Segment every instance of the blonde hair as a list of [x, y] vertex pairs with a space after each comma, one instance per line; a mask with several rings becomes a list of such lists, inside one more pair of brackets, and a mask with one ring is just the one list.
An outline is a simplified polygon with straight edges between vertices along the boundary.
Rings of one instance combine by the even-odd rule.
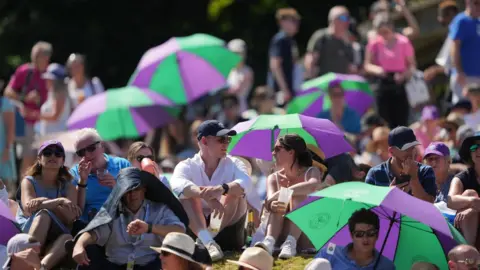
[[43, 54], [46, 55], [51, 56], [52, 52], [53, 52], [53, 48], [51, 44], [47, 42], [43, 41], [39, 41], [32, 47], [31, 54], [31, 60], [33, 63], [36, 62], [37, 58], [39, 54]]
[[86, 138], [92, 138], [99, 142], [103, 141], [102, 140], [101, 137], [96, 129], [92, 128], [85, 128], [80, 130], [79, 129], [77, 136], [74, 146], [75, 146], [75, 150], [76, 148], [77, 150], [78, 142]]
[[349, 13], [348, 9], [344, 6], [335, 6], [331, 8], [328, 15], [328, 21], [331, 22], [335, 19], [341, 14], [345, 13]]

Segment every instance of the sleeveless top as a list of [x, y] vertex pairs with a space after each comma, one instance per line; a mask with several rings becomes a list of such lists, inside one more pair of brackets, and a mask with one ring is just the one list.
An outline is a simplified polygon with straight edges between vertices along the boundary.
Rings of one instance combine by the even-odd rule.
[[[305, 171], [304, 180], [304, 182], [307, 182], [308, 181], [307, 176], [308, 172], [313, 168], [315, 167], [312, 167], [314, 166], [310, 167]], [[277, 189], [280, 190], [280, 186], [278, 176], [278, 172], [275, 172], [275, 177], [277, 185]]]
[[[72, 111], [72, 102], [67, 93], [65, 93], [65, 98], [63, 111], [60, 114], [60, 115], [56, 121], [49, 121], [41, 120], [39, 123], [39, 132], [41, 136], [47, 135], [50, 133], [58, 132], [67, 130], [67, 122], [70, 115]], [[50, 113], [54, 109], [53, 107], [54, 95], [56, 94], [49, 90], [47, 101], [42, 105], [41, 110], [41, 114]]]
[[[33, 185], [36, 195], [37, 199], [39, 197], [44, 197], [50, 199], [55, 199], [61, 197], [66, 197], [67, 189], [67, 185], [62, 183], [60, 186], [53, 188], [54, 187], [48, 188], [46, 188], [41, 185], [35, 178], [31, 176], [27, 176], [26, 179]], [[25, 223], [29, 218], [30, 217], [25, 216], [22, 210], [22, 206], [21, 201], [19, 201], [19, 206], [17, 210], [16, 218], [17, 222], [21, 225]], [[19, 200], [21, 199], [20, 198], [16, 198]]]

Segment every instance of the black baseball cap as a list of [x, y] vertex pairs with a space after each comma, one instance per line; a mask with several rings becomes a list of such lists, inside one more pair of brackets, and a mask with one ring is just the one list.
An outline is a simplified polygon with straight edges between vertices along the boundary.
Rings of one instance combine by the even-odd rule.
[[420, 144], [417, 140], [415, 135], [412, 129], [409, 128], [404, 126], [399, 126], [390, 131], [388, 138], [388, 143], [390, 147], [395, 147], [403, 151], [404, 151], [414, 146], [420, 145]]
[[202, 123], [199, 126], [197, 130], [197, 138], [199, 141], [202, 137], [213, 136], [218, 136], [216, 137], [225, 136], [233, 136], [237, 134], [238, 133], [234, 130], [227, 129], [222, 123], [216, 120], [207, 120]]

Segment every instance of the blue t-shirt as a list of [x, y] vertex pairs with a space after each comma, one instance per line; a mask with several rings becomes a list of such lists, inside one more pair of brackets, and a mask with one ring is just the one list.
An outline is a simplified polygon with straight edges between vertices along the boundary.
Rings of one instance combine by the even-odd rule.
[[[82, 216], [79, 218], [84, 222], [89, 222], [89, 213], [92, 209], [96, 209], [98, 212], [102, 206], [107, 199], [111, 192], [112, 188], [105, 186], [99, 184], [97, 176], [94, 174], [90, 174], [87, 181], [86, 194], [85, 204]], [[131, 166], [130, 162], [123, 158], [110, 156], [105, 154], [104, 155], [107, 161], [107, 170], [112, 176], [116, 178], [120, 170]], [[80, 178], [78, 168], [78, 163], [70, 171], [74, 178], [73, 183], [76, 186]]]
[[[365, 180], [366, 183], [378, 186], [389, 186], [393, 180], [395, 176], [390, 168], [391, 157], [387, 161], [373, 167], [369, 170]], [[432, 167], [421, 163], [417, 162], [418, 170], [418, 176], [420, 183], [425, 191], [425, 192], [435, 198], [437, 194], [437, 189], [435, 181], [435, 175]]]
[[375, 264], [380, 255], [380, 258], [376, 269], [387, 270], [396, 270], [394, 263], [387, 258], [380, 254], [375, 249], [375, 257], [373, 261], [369, 265], [361, 267], [356, 264], [356, 262], [348, 257], [348, 250], [352, 247], [352, 243], [344, 247], [335, 245], [330, 243], [327, 247], [322, 248], [316, 258], [322, 258], [326, 259], [330, 262], [332, 270], [352, 270], [356, 269], [367, 270], [374, 270]]
[[453, 179], [453, 175], [449, 175], [447, 179], [440, 187], [440, 188], [437, 192], [436, 197], [434, 203], [444, 202], [446, 203], [448, 199], [448, 194], [452, 179]]
[[[460, 54], [461, 58], [461, 62], [463, 70], [467, 76], [480, 76], [480, 62], [478, 61], [480, 58], [480, 19], [476, 19], [469, 16], [463, 12], [460, 13], [454, 18], [449, 27], [449, 37], [453, 40], [457, 40], [461, 41]], [[451, 70], [454, 72], [456, 70]]]
[[[361, 130], [361, 120], [360, 116], [356, 111], [352, 109], [345, 105], [341, 123], [346, 132], [354, 134], [359, 134]], [[331, 110], [327, 110], [322, 112], [316, 117], [324, 119], [332, 120], [331, 114]]]

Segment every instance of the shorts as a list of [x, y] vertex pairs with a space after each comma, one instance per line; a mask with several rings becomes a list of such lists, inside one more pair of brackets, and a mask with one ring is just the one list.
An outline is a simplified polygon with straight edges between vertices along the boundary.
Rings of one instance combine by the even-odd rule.
[[[245, 226], [246, 222], [247, 214], [244, 214], [236, 223], [229, 226], [225, 228], [216, 235], [214, 239], [216, 243], [220, 246], [223, 251], [241, 251], [245, 244], [246, 236], [246, 231]], [[189, 228], [186, 233], [194, 239], [197, 237]], [[206, 216], [205, 219], [208, 227], [210, 220], [210, 216]]]
[[26, 123], [25, 126], [25, 136], [21, 137], [22, 138], [17, 138], [17, 143], [22, 146], [22, 156], [36, 156], [36, 152], [33, 148], [32, 146], [34, 142], [35, 134], [34, 126], [35, 125]]

